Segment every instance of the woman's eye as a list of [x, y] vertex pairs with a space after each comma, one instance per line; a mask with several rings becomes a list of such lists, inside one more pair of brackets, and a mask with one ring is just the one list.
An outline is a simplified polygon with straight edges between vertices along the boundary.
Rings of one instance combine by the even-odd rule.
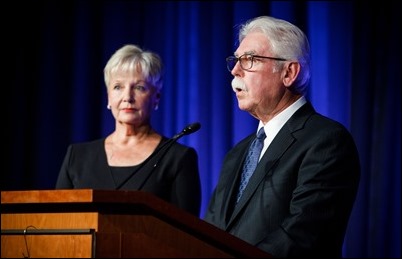
[[143, 86], [139, 85], [134, 87], [135, 90], [143, 92], [147, 90], [147, 88]]

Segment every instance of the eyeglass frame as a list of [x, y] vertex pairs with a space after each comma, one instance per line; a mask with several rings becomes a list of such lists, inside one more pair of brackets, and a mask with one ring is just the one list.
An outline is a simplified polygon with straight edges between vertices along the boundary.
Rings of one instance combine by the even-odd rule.
[[[237, 62], [241, 63], [240, 64], [241, 69], [248, 71], [251, 69], [252, 69], [254, 62], [254, 58], [258, 58], [275, 60], [280, 61], [288, 61], [287, 59], [281, 58], [264, 56], [256, 55], [248, 53], [246, 53], [238, 57], [234, 56], [230, 56], [226, 58], [227, 69], [228, 69], [230, 73], [236, 65]], [[247, 55], [247, 56], [251, 56], [251, 64], [249, 68], [245, 69], [242, 64], [241, 59], [243, 57]], [[232, 69], [230, 69], [229, 62], [235, 61], [233, 60], [235, 60], [237, 61], [233, 63], [234, 65]]]

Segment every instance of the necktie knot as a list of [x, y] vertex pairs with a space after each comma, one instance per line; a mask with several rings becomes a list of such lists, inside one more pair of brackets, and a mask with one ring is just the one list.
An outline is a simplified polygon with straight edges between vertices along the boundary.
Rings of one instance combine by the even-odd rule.
[[256, 138], [261, 141], [262, 139], [263, 141], [266, 137], [266, 135], [263, 126], [258, 132]]

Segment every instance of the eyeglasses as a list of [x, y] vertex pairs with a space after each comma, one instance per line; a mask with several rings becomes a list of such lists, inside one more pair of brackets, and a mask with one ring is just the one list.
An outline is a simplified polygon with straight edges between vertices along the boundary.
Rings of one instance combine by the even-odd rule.
[[255, 58], [268, 59], [280, 61], [287, 61], [286, 59], [280, 58], [271, 57], [255, 55], [251, 54], [244, 54], [238, 57], [234, 56], [230, 56], [226, 58], [227, 68], [230, 72], [232, 71], [238, 61], [240, 62], [240, 67], [244, 70], [248, 71], [252, 68], [255, 60]]

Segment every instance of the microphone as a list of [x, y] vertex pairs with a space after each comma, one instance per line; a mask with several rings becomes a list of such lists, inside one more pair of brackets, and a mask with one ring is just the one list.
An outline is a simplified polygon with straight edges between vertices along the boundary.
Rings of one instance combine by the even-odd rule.
[[[193, 133], [197, 131], [201, 128], [201, 124], [199, 122], [195, 122], [188, 125], [180, 132], [175, 135], [164, 143], [147, 158], [132, 174], [119, 185], [115, 189], [118, 190], [131, 179], [133, 175], [140, 171], [144, 166], [146, 166], [150, 167], [151, 163], [150, 164], [150, 160], [156, 157], [156, 161], [153, 164], [152, 168], [149, 169], [149, 172], [147, 176], [139, 187], [138, 190], [142, 189], [145, 183], [152, 173], [152, 172], [157, 166], [160, 160], [165, 156], [167, 152], [174, 143], [180, 138], [185, 135], [188, 135]], [[159, 154], [159, 157], [156, 156]]]
[[175, 135], [170, 139], [164, 143], [164, 145], [159, 149], [162, 150], [165, 146], [165, 152], [161, 154], [160, 158], [156, 161], [153, 167], [154, 168], [156, 167], [159, 162], [164, 156], [172, 145], [180, 138], [185, 135], [188, 135], [193, 133], [199, 130], [201, 126], [202, 125], [198, 122], [195, 122], [186, 126], [183, 130]]
[[175, 135], [175, 136], [171, 139], [175, 141], [182, 137], [182, 136], [191, 134], [199, 130], [201, 126], [202, 125], [198, 122], [196, 122], [191, 124], [190, 124], [185, 127], [181, 132]]

